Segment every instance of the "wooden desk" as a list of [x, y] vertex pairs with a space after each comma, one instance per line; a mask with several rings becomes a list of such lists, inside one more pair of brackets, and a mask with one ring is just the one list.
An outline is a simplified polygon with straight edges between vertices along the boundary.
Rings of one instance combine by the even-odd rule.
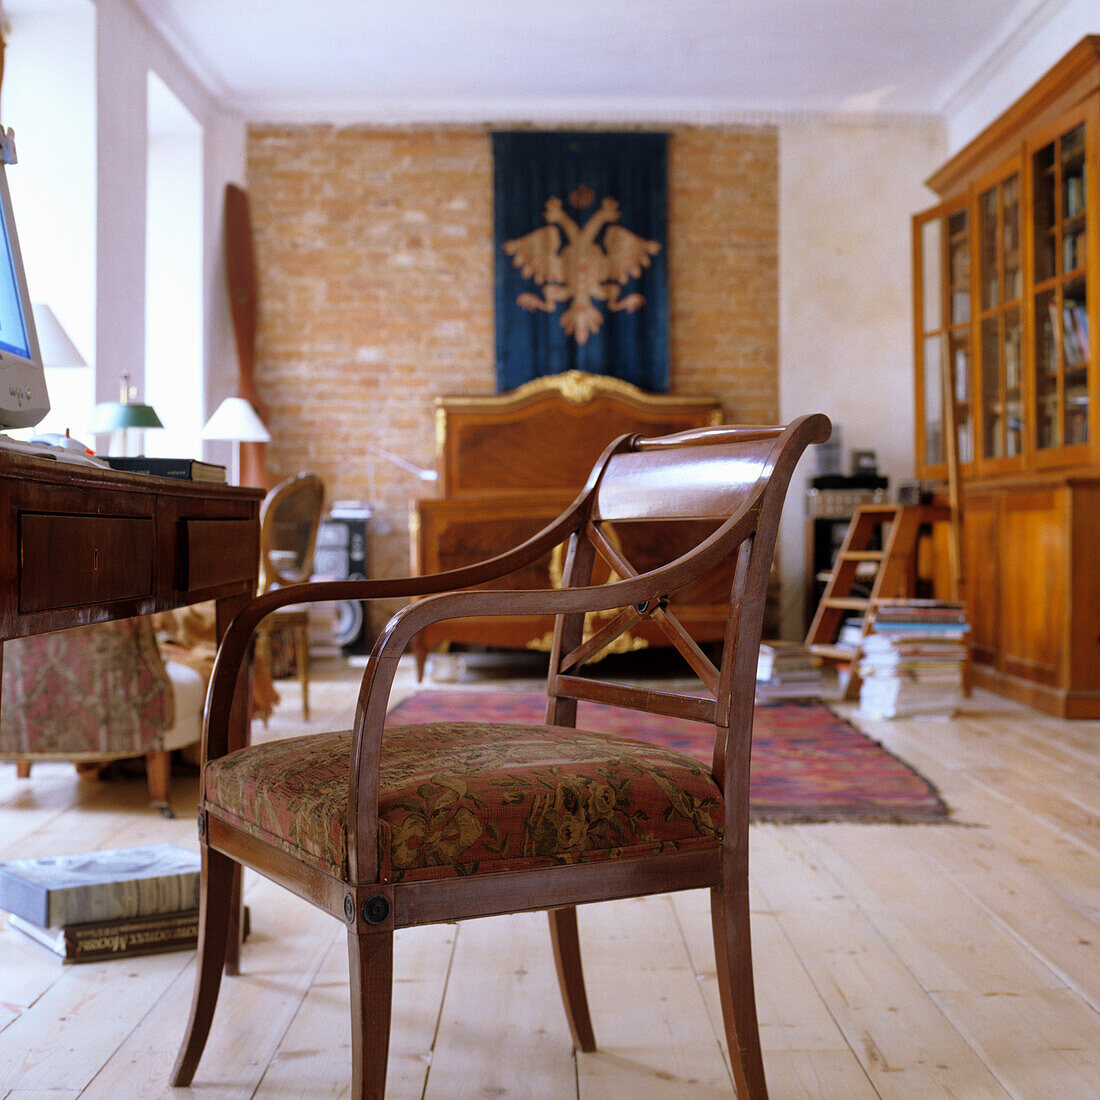
[[[239, 609], [255, 594], [259, 559], [259, 509], [263, 491], [131, 474], [0, 452], [0, 641], [103, 621], [145, 615], [207, 600], [216, 600], [218, 638]], [[233, 737], [244, 745], [247, 733], [247, 693], [242, 689], [237, 700]]]
[[[216, 600], [216, 629], [219, 640], [234, 615], [256, 592], [259, 561], [259, 511], [263, 490], [154, 477], [0, 453], [0, 641], [102, 621], [150, 614], [208, 600]], [[248, 732], [248, 684], [242, 683], [235, 698], [229, 743], [244, 746]], [[227, 972], [238, 972], [239, 935], [234, 928], [227, 951]], [[238, 871], [234, 888], [238, 915], [240, 882]]]
[[217, 600], [219, 637], [232, 615], [255, 593], [259, 556], [259, 507], [263, 491], [144, 476], [0, 453], [0, 641], [96, 622], [149, 614], [211, 599]]

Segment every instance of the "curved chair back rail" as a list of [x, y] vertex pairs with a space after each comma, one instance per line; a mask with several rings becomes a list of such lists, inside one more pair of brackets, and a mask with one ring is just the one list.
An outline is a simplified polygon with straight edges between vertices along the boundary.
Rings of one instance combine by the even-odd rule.
[[[345, 922], [348, 930], [353, 1045], [352, 1096], [381, 1097], [384, 1091], [394, 929], [417, 924], [538, 908], [547, 909], [567, 1021], [578, 1049], [596, 1049], [581, 970], [575, 906], [583, 902], [706, 886], [712, 890], [712, 920], [724, 1023], [739, 1097], [767, 1096], [754, 997], [748, 910], [748, 791], [755, 676], [767, 585], [782, 507], [793, 469], [807, 446], [828, 439], [830, 422], [818, 413], [779, 427], [716, 427], [657, 438], [622, 437], [607, 448], [575, 502], [541, 533], [490, 561], [435, 576], [294, 586], [260, 595], [229, 627], [217, 659], [207, 715], [200, 824], [204, 862], [200, 964], [191, 1018], [172, 1082], [190, 1083], [209, 1031], [228, 942], [230, 908], [240, 864], [250, 865]], [[228, 743], [229, 708], [255, 626], [279, 606], [311, 600], [392, 598], [419, 597], [395, 615], [378, 637], [364, 672], [352, 730], [248, 747]], [[491, 617], [530, 612], [556, 615], [547, 686], [546, 725], [476, 722], [383, 727], [397, 664], [424, 625], [464, 616]], [[614, 679], [603, 665], [580, 676], [580, 667], [642, 618], [657, 623], [699, 679], [699, 691], [660, 690]], [[715, 729], [711, 766], [662, 748], [575, 728], [578, 699], [703, 721]], [[676, 619], [676, 593], [724, 562], [730, 567], [730, 601], [722, 654], [715, 664]], [[638, 572], [616, 532], [617, 525], [671, 525], [689, 522], [710, 532], [669, 562]], [[477, 589], [561, 545], [566, 544], [560, 589]], [[593, 584], [596, 564], [614, 579]]]

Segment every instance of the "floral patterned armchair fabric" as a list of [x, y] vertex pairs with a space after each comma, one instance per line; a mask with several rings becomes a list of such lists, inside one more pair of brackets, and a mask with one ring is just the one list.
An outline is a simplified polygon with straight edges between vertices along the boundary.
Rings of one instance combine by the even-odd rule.
[[183, 664], [164, 660], [158, 647], [153, 622], [148, 618], [134, 618], [8, 641], [3, 647], [3, 683], [0, 716], [0, 759], [16, 760], [25, 776], [34, 760], [68, 760], [81, 765], [144, 755], [153, 805], [169, 815], [170, 752], [200, 739], [207, 676]]

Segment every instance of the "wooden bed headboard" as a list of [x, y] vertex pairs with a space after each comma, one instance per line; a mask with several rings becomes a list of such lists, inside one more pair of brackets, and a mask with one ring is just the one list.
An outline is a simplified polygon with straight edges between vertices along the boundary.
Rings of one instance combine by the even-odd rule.
[[[572, 371], [535, 380], [505, 394], [451, 395], [436, 397], [436, 439], [440, 497], [415, 500], [410, 517], [413, 572], [436, 572], [494, 556], [532, 536], [561, 512], [585, 483], [596, 460], [610, 441], [625, 433], [661, 435], [722, 423], [722, 407], [715, 397], [649, 394], [621, 380]], [[419, 673], [422, 677], [429, 650], [450, 642], [518, 649], [548, 649], [552, 616], [518, 616], [436, 623], [424, 629], [412, 643]], [[719, 641], [723, 636], [729, 587], [728, 570], [719, 570], [714, 581], [702, 578], [692, 592], [692, 605], [677, 610], [678, 616], [699, 642]], [[539, 588], [553, 583], [553, 556], [549, 556], [495, 585]], [[668, 641], [653, 624], [643, 623], [616, 641], [615, 652]], [[680, 551], [659, 541], [653, 548], [655, 564], [672, 559]]]
[[606, 444], [623, 433], [659, 435], [722, 423], [721, 401], [713, 397], [648, 393], [622, 380], [570, 370], [562, 374], [539, 378], [505, 394], [445, 395], [435, 398], [437, 461], [442, 497], [451, 499], [475, 496], [580, 489]]

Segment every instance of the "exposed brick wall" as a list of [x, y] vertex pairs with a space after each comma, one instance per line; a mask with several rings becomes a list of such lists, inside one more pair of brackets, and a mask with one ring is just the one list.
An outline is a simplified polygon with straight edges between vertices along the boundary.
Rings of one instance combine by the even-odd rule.
[[[255, 241], [259, 307], [256, 372], [258, 389], [269, 410], [269, 467], [277, 477], [312, 468], [325, 479], [330, 499], [367, 499], [375, 508], [370, 550], [372, 576], [395, 575], [408, 570], [407, 506], [410, 497], [432, 489], [365, 450], [366, 439], [421, 466], [434, 464], [433, 396], [441, 392], [493, 392], [492, 162], [489, 135], [484, 129], [386, 129], [320, 126], [262, 127], [250, 130], [247, 184]], [[671, 387], [674, 392], [718, 394], [731, 420], [773, 422], [777, 415], [778, 279], [777, 136], [773, 129], [681, 129], [673, 132], [669, 157]]]

